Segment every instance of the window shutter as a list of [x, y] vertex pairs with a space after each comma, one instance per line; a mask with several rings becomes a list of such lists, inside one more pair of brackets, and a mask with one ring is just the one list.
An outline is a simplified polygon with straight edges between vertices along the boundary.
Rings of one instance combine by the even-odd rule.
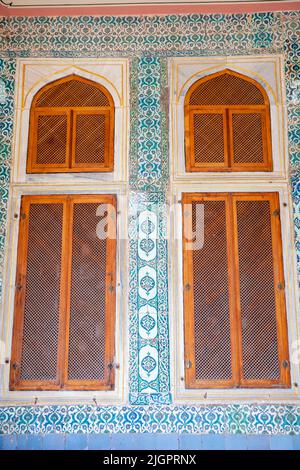
[[114, 105], [112, 97], [106, 89], [100, 85], [83, 78], [71, 75], [43, 87], [37, 94], [32, 102], [30, 118], [29, 146], [27, 166], [27, 173], [83, 172], [108, 172], [113, 171], [114, 163]]
[[99, 205], [99, 201], [92, 202], [83, 199], [73, 201], [72, 211], [73, 215], [72, 238], [72, 256], [71, 279], [69, 344], [68, 353], [68, 385], [81, 384], [86, 387], [87, 381], [92, 386], [97, 387], [97, 383], [111, 380], [109, 376], [113, 371], [108, 366], [113, 360], [109, 343], [114, 330], [112, 310], [114, 302], [115, 290], [115, 245], [114, 240], [99, 238], [97, 231], [97, 225], [100, 219], [97, 215], [99, 208], [103, 214], [110, 212], [110, 217], [114, 216], [106, 204]]
[[204, 109], [200, 111], [194, 111], [191, 115], [193, 132], [191, 136], [191, 144], [194, 149], [194, 160], [191, 165], [190, 171], [196, 171], [194, 170], [206, 166], [208, 169], [213, 166], [217, 167], [223, 167], [226, 162], [227, 164], [227, 154], [226, 143], [227, 139], [225, 121], [226, 117], [224, 112], [215, 110]]
[[109, 149], [109, 143], [108, 139], [103, 139], [103, 136], [110, 136], [110, 112], [105, 110], [97, 112], [94, 110], [88, 111], [76, 110], [74, 111], [73, 132], [73, 159], [72, 164], [73, 168], [92, 168], [99, 167], [107, 168], [112, 166], [111, 153]]
[[[266, 193], [256, 194], [208, 194], [184, 194], [182, 199], [184, 220], [183, 235], [185, 347], [185, 365], [186, 387], [191, 388], [267, 387], [286, 387], [290, 385], [283, 272], [280, 233], [280, 223], [278, 213], [279, 202], [278, 195]], [[202, 247], [190, 244], [192, 239], [204, 229], [204, 243]], [[201, 204], [204, 209], [204, 226], [196, 216], [196, 210]]]
[[185, 145], [186, 171], [272, 171], [269, 101], [267, 95], [262, 87], [253, 80], [231, 71], [227, 70], [202, 78], [192, 85], [185, 98]]
[[242, 385], [257, 386], [261, 384], [269, 386], [288, 382], [288, 374], [283, 366], [288, 360], [287, 335], [281, 245], [279, 211], [279, 200], [277, 194], [233, 196], [237, 237], [236, 241], [238, 254], [238, 272], [240, 309], [242, 364], [241, 379]]
[[[230, 309], [228, 263], [227, 230], [226, 224], [227, 202], [222, 196], [214, 196], [210, 195], [201, 197], [186, 195], [183, 200], [186, 223], [192, 226], [192, 231], [199, 242], [204, 227], [204, 243], [202, 248], [184, 251], [185, 272], [184, 281], [184, 297], [186, 308], [185, 313], [186, 363], [192, 365], [187, 369], [188, 379], [188, 386], [198, 385], [204, 386], [229, 386], [232, 382], [231, 336], [230, 331]], [[199, 218], [201, 204], [204, 209], [204, 225]], [[190, 241], [185, 238], [185, 246]]]
[[36, 149], [36, 164], [42, 169], [55, 170], [55, 168], [67, 168], [69, 156], [69, 112], [57, 110], [53, 112], [52, 111], [36, 112], [35, 115], [35, 119], [37, 127], [35, 138], [37, 140], [32, 144]]
[[[70, 389], [111, 389], [114, 385], [114, 373], [115, 279], [116, 240], [114, 214], [115, 196], [102, 195], [95, 196], [24, 196], [22, 200], [16, 283], [14, 328], [11, 367], [11, 389], [31, 390]], [[97, 228], [102, 219], [108, 224], [109, 237], [99, 239]]]

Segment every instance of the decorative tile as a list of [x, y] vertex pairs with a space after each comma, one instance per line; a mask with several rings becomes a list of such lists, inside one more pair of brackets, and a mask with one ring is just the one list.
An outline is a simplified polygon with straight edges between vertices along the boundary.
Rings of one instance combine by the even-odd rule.
[[236, 55], [284, 53], [285, 64], [291, 184], [294, 207], [295, 237], [300, 281], [300, 185], [299, 120], [300, 88], [299, 12], [230, 15], [178, 15], [123, 17], [8, 17], [0, 19], [0, 221], [0, 266], [3, 260], [13, 132], [14, 83], [17, 57], [82, 57], [125, 56], [130, 58], [130, 151], [129, 170], [130, 174], [129, 229], [130, 236], [129, 303], [129, 334], [130, 340], [129, 363], [129, 396], [131, 405], [120, 407], [66, 406], [23, 407], [19, 406], [0, 407], [0, 433], [93, 433], [136, 432], [179, 433], [296, 434], [300, 432], [300, 408], [292, 405], [252, 405], [248, 404], [204, 406], [175, 406], [171, 404], [169, 343], [168, 280], [168, 246], [165, 237], [167, 214], [165, 203], [168, 190], [169, 167], [168, 154], [168, 96], [167, 57], [183, 56]]

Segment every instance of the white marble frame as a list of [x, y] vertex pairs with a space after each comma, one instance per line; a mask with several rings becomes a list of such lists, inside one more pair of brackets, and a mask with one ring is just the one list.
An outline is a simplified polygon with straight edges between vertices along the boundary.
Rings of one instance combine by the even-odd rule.
[[288, 147], [286, 126], [287, 116], [284, 81], [284, 63], [283, 56], [279, 55], [255, 56], [193, 57], [169, 59], [170, 105], [170, 173], [173, 181], [202, 181], [207, 178], [220, 178], [220, 172], [211, 172], [187, 173], [185, 169], [184, 148], [184, 102], [185, 96], [190, 86], [200, 78], [228, 68], [242, 74], [246, 75], [260, 83], [267, 93], [270, 101], [272, 145], [273, 172], [238, 172], [230, 173], [222, 172], [222, 178], [227, 180], [236, 179], [242, 181], [264, 179], [286, 179], [288, 170]]
[[12, 188], [8, 210], [8, 225], [5, 257], [3, 310], [1, 330], [2, 354], [0, 369], [1, 373], [0, 386], [0, 404], [18, 404], [22, 403], [33, 404], [37, 398], [39, 404], [86, 403], [94, 403], [94, 397], [98, 404], [125, 404], [128, 399], [128, 386], [126, 378], [128, 374], [128, 367], [127, 360], [129, 339], [128, 338], [128, 312], [126, 299], [128, 294], [127, 289], [127, 268], [128, 262], [127, 231], [127, 195], [125, 191], [116, 188], [110, 189], [109, 194], [116, 194], [118, 210], [117, 227], [117, 252], [116, 303], [115, 355], [115, 363], [120, 365], [115, 371], [115, 390], [109, 391], [9, 391], [9, 377], [10, 363], [5, 364], [5, 359], [10, 357], [11, 351], [14, 309], [15, 282], [17, 259], [17, 251], [19, 228], [19, 217], [14, 215], [19, 213], [21, 196], [37, 194], [41, 195], [58, 194], [108, 194], [107, 188], [101, 188], [97, 185], [86, 184], [80, 188], [67, 188], [62, 184], [51, 186], [45, 184], [41, 187], [19, 185]]
[[[108, 186], [112, 183], [127, 183], [128, 175], [129, 129], [129, 59], [108, 58], [86, 59], [79, 58], [65, 59], [32, 58], [30, 59], [17, 59], [15, 99], [15, 107], [12, 176], [11, 182], [24, 184], [47, 183], [62, 181], [66, 184], [84, 184], [88, 181], [97, 181]], [[32, 101], [36, 93], [45, 85], [73, 73], [101, 84], [106, 87], [113, 97], [115, 106], [114, 171], [106, 173], [69, 173], [47, 174], [26, 174], [26, 167], [30, 109]]]
[[[169, 59], [170, 100], [170, 202], [172, 209], [170, 216], [170, 224], [169, 289], [170, 309], [171, 355], [174, 359], [171, 363], [171, 384], [175, 402], [191, 404], [193, 402], [216, 403], [250, 401], [267, 402], [296, 402], [300, 399], [299, 386], [300, 375], [299, 364], [292, 362], [300, 337], [300, 329], [299, 318], [297, 314], [298, 296], [296, 253], [293, 234], [293, 211], [288, 176], [288, 153], [287, 114], [285, 99], [284, 64], [282, 55], [258, 56], [208, 57], [197, 58], [193, 57]], [[282, 236], [283, 248], [289, 344], [291, 367], [291, 389], [206, 389], [186, 389], [184, 382], [184, 343], [182, 253], [182, 218], [180, 200], [183, 192], [269, 192], [276, 191], [280, 194]], [[212, 172], [186, 173], [184, 166], [184, 135], [183, 108], [185, 95], [190, 86], [202, 76], [224, 69], [229, 68], [255, 79], [264, 87], [268, 94], [271, 106], [271, 128], [274, 172], [256, 172], [216, 173]]]
[[[171, 355], [174, 359], [171, 369], [171, 376], [172, 388], [175, 402], [184, 402], [191, 403], [192, 401], [219, 402], [248, 400], [261, 401], [270, 401], [300, 400], [300, 395], [299, 387], [294, 384], [300, 384], [300, 377], [299, 364], [293, 363], [292, 359], [295, 355], [295, 349], [300, 339], [300, 322], [297, 314], [298, 294], [296, 257], [293, 234], [293, 214], [291, 197], [288, 185], [283, 182], [279, 182], [267, 185], [261, 181], [244, 183], [221, 181], [217, 184], [210, 182], [177, 185], [173, 189], [172, 203], [174, 208], [171, 214], [172, 237], [170, 244], [170, 262], [169, 266], [170, 278], [170, 308], [171, 338]], [[183, 381], [184, 373], [184, 348], [183, 291], [182, 260], [182, 223], [181, 200], [183, 192], [278, 192], [280, 199], [281, 221], [284, 265], [284, 272], [286, 284], [285, 292], [286, 296], [289, 348], [291, 367], [291, 389], [204, 389], [186, 389]]]

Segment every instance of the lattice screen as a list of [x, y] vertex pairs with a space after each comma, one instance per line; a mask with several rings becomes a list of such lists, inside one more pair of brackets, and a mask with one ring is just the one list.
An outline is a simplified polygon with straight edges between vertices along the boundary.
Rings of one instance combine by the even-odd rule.
[[62, 220], [63, 216], [63, 204], [41, 204], [37, 203], [30, 206], [27, 252], [26, 290], [24, 304], [24, 322], [20, 379], [27, 381], [55, 381], [57, 376], [57, 358], [59, 327], [59, 314], [60, 298], [59, 291], [61, 279]]
[[[11, 389], [37, 390], [58, 389], [81, 389], [90, 390], [112, 389], [114, 385], [114, 372], [111, 368], [114, 360], [115, 290], [115, 277], [116, 247], [114, 217], [107, 216], [115, 205], [115, 197], [110, 195], [99, 196], [26, 196], [22, 197], [15, 304], [15, 314], [11, 368]], [[113, 238], [104, 237], [98, 232], [97, 227], [100, 221], [107, 224], [106, 233]]]
[[194, 140], [195, 164], [207, 163], [205, 164], [214, 163], [224, 163], [224, 128], [223, 115], [219, 113], [194, 113]]
[[33, 101], [31, 109], [27, 169], [27, 173], [84, 172], [112, 172], [114, 167], [114, 106], [112, 98], [105, 88], [88, 80], [74, 76], [69, 76], [44, 87], [38, 93]]
[[77, 78], [73, 76], [71, 79], [50, 87], [36, 100], [36, 107], [109, 107], [110, 103], [108, 97], [104, 92], [87, 81]]
[[[276, 193], [228, 193], [224, 194], [186, 193], [182, 197], [184, 224], [183, 234], [185, 346], [186, 372], [186, 384], [188, 388], [271, 387], [290, 387], [286, 317], [280, 229], [278, 214], [279, 199]], [[195, 236], [204, 227], [204, 245], [191, 247], [191, 241], [186, 238], [191, 232]], [[196, 207], [204, 206], [204, 226], [197, 216]], [[192, 213], [188, 208], [188, 204], [192, 204]]]
[[99, 221], [96, 214], [99, 203], [75, 203], [73, 215], [73, 235], [72, 258], [71, 291], [70, 322], [69, 361], [68, 376], [70, 380], [103, 380], [105, 367], [105, 335], [106, 295], [106, 268], [107, 262], [106, 241], [97, 237], [96, 228]]
[[105, 133], [105, 114], [78, 114], [76, 117], [76, 131], [75, 154], [75, 160], [76, 164], [99, 164], [97, 163], [105, 164], [105, 141], [102, 137]]
[[[192, 217], [193, 233], [196, 233], [196, 206], [200, 204], [204, 205], [204, 247], [193, 251], [194, 319], [195, 354], [196, 380], [212, 380], [216, 381], [230, 379], [232, 374], [231, 367], [230, 322], [227, 254], [226, 239], [226, 214], [225, 201], [211, 201], [207, 200], [202, 202], [193, 202], [193, 213]], [[202, 226], [198, 226], [198, 230], [202, 230]]]
[[268, 98], [261, 85], [246, 77], [231, 71], [217, 73], [199, 80], [188, 91], [185, 100], [185, 149], [186, 171], [272, 171], [270, 108]]
[[280, 380], [280, 370], [278, 358], [277, 324], [276, 317], [276, 303], [274, 285], [274, 274], [272, 240], [270, 205], [269, 201], [237, 201], [238, 246], [239, 250], [239, 270], [241, 315], [243, 354], [243, 373], [245, 380]]

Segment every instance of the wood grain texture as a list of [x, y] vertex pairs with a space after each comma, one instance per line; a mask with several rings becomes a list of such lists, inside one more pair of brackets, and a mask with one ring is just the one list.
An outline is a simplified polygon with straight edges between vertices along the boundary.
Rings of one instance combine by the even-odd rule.
[[[106, 172], [112, 172], [114, 168], [114, 132], [115, 110], [113, 99], [106, 88], [94, 82], [75, 75], [71, 75], [55, 81], [42, 88], [35, 96], [32, 103], [30, 113], [28, 154], [27, 159], [27, 173]], [[94, 120], [82, 130], [81, 137], [78, 142], [77, 135], [80, 131], [77, 125], [77, 121], [84, 116], [103, 116], [105, 122], [104, 127]], [[56, 94], [51, 94], [52, 89], [57, 91], [59, 86], [71, 83], [80, 84], [81, 88], [76, 94], [76, 84], [71, 96], [63, 96], [64, 88]], [[59, 116], [67, 116], [67, 123], [65, 131], [55, 123]], [[41, 119], [48, 115], [49, 127], [39, 125]], [[81, 144], [81, 161], [77, 162], [75, 156]], [[101, 93], [100, 98], [91, 96], [91, 90]], [[96, 141], [98, 145], [99, 157], [97, 160], [95, 145]], [[83, 134], [86, 144], [83, 154], [82, 150]], [[65, 147], [63, 162], [61, 155], [62, 147]], [[60, 161], [56, 162], [54, 157], [59, 153]], [[87, 87], [85, 96], [83, 87]], [[42, 100], [45, 95], [47, 99]], [[53, 122], [50, 121], [50, 115]], [[100, 148], [103, 148], [103, 153]]]
[[[58, 196], [23, 196], [21, 206], [17, 269], [16, 278], [15, 305], [13, 336], [10, 377], [10, 390], [57, 390], [61, 389], [76, 390], [113, 390], [115, 380], [114, 360], [115, 348], [115, 319], [116, 283], [116, 197], [112, 195], [94, 195]], [[57, 293], [59, 301], [59, 318], [57, 352], [57, 371], [55, 380], [21, 380], [21, 373], [22, 356], [24, 348], [24, 316], [26, 304], [26, 278], [28, 274], [28, 246], [30, 215], [30, 207], [38, 204], [63, 205], [62, 222], [62, 232], [60, 266], [60, 287]], [[106, 212], [107, 230], [109, 235], [103, 242], [105, 246], [104, 273], [91, 272], [86, 274], [93, 277], [101, 276], [104, 280], [104, 292], [103, 307], [105, 314], [104, 326], [105, 330], [102, 335], [104, 339], [104, 356], [98, 358], [103, 361], [104, 377], [93, 380], [69, 380], [68, 376], [69, 364], [68, 358], [70, 339], [70, 315], [72, 276], [73, 243], [73, 218], [74, 204], [98, 207], [104, 207]], [[84, 237], [87, 241], [79, 241], [79, 246], [82, 256], [90, 256], [89, 238], [93, 236], [94, 241], [98, 236], [87, 231]], [[40, 315], [47, 317], [47, 311], [43, 310], [43, 304], [40, 302]], [[97, 269], [97, 252], [92, 254], [95, 268]], [[82, 265], [75, 267], [77, 273], [81, 274]], [[100, 220], [96, 211], [94, 225]], [[36, 291], [37, 298], [42, 295], [37, 286]], [[39, 341], [39, 335], [36, 331], [35, 341]], [[77, 305], [79, 317], [81, 309], [80, 305]], [[47, 351], [47, 341], [42, 347]], [[89, 350], [89, 341], [84, 346]], [[94, 308], [94, 315], [96, 319], [98, 315]], [[40, 244], [45, 243], [41, 237]], [[34, 356], [32, 366], [34, 371]], [[83, 367], [83, 377], [85, 372]]]
[[[232, 172], [245, 171], [273, 171], [272, 159], [270, 111], [270, 105], [268, 97], [262, 86], [255, 80], [227, 69], [204, 77], [192, 84], [185, 97], [184, 110], [185, 144], [185, 164], [187, 172], [220, 171]], [[196, 129], [195, 124], [195, 117], [205, 114], [223, 114], [223, 142], [218, 142], [219, 131], [212, 120], [209, 128], [208, 126]], [[259, 139], [253, 139], [250, 132], [245, 129], [245, 124], [232, 126], [236, 115], [247, 115], [254, 120], [256, 116], [261, 116], [261, 122], [257, 133], [261, 134]], [[222, 162], [217, 159], [213, 162], [212, 156], [207, 160], [207, 154], [214, 148], [217, 156], [223, 150], [224, 157]], [[240, 156], [240, 161], [235, 161], [235, 151], [237, 147], [236, 140], [242, 156], [243, 150], [248, 156], [248, 161], [244, 161]], [[210, 140], [206, 146], [207, 150], [202, 152], [202, 157], [196, 149], [202, 146], [201, 141]], [[235, 82], [226, 84], [215, 81], [227, 76], [232, 78]], [[226, 90], [217, 87], [226, 85], [231, 87]], [[261, 154], [261, 161], [257, 161], [257, 154]]]

